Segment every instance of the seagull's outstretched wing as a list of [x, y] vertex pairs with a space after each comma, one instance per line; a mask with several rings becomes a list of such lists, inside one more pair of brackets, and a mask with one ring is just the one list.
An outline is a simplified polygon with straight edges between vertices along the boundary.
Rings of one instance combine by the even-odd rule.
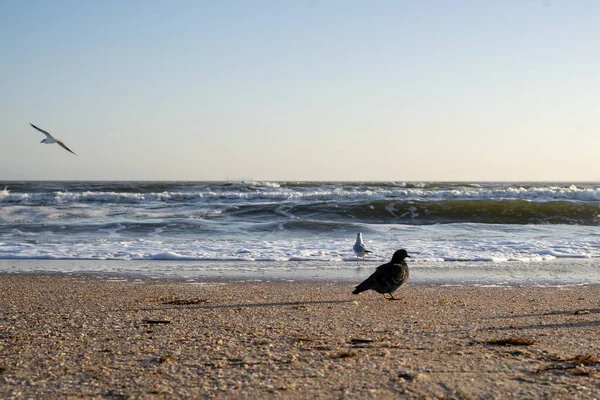
[[75, 155], [77, 155], [77, 154], [70, 150], [62, 141], [58, 140], [56, 140], [57, 144], [59, 144], [61, 147]]
[[31, 123], [29, 124], [35, 129], [43, 133], [48, 137], [53, 138], [53, 136], [51, 134], [44, 130], [36, 126]]

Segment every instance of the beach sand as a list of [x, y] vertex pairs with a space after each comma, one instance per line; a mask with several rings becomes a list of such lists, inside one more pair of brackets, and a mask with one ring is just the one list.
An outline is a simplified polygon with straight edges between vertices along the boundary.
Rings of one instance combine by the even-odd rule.
[[488, 287], [408, 285], [396, 292], [399, 301], [388, 301], [373, 291], [352, 296], [353, 284], [322, 282], [242, 282], [233, 280], [191, 284], [184, 281], [120, 281], [81, 275], [0, 274], [0, 398], [274, 398], [499, 398], [600, 398], [599, 360], [600, 318], [600, 287]]

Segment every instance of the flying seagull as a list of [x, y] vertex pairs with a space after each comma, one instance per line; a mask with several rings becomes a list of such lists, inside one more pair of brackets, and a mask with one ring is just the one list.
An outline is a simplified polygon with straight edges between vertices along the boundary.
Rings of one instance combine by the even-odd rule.
[[357, 265], [358, 263], [358, 257], [362, 257], [364, 264], [364, 257], [365, 257], [367, 253], [372, 253], [372, 251], [367, 250], [363, 242], [362, 237], [362, 233], [358, 232], [357, 235], [356, 243], [354, 244], [353, 249], [357, 257]]
[[372, 275], [356, 287], [352, 294], [358, 294], [367, 290], [373, 290], [384, 295], [389, 293], [391, 297], [387, 300], [398, 300], [391, 294], [404, 284], [409, 279], [409, 270], [405, 258], [410, 258], [406, 250], [402, 249], [396, 251], [393, 256], [391, 261], [378, 267]]
[[66, 150], [75, 155], [77, 154], [72, 151], [59, 139], [54, 138], [51, 134], [44, 130], [30, 123], [31, 126], [35, 129], [45, 134], [46, 138], [41, 141], [41, 143], [51, 144], [56, 143]]

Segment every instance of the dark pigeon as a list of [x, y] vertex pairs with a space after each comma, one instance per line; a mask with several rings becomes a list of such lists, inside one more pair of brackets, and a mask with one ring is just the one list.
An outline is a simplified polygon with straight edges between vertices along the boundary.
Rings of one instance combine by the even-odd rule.
[[376, 271], [368, 278], [356, 287], [352, 294], [358, 294], [364, 291], [373, 290], [384, 295], [389, 293], [391, 297], [389, 300], [398, 300], [391, 294], [405, 284], [409, 277], [409, 271], [405, 259], [410, 257], [404, 249], [395, 251], [391, 261], [378, 267]]

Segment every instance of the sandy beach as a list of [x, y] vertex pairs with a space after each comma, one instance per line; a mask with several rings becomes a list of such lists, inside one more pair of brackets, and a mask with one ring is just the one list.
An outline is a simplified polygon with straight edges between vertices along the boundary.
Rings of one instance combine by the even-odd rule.
[[600, 287], [492, 287], [407, 285], [396, 293], [401, 300], [389, 301], [374, 292], [351, 295], [353, 284], [321, 282], [212, 281], [195, 285], [184, 281], [118, 280], [79, 275], [2, 274], [0, 280], [0, 398], [378, 398], [597, 398], [600, 394], [598, 343], [600, 332]]

